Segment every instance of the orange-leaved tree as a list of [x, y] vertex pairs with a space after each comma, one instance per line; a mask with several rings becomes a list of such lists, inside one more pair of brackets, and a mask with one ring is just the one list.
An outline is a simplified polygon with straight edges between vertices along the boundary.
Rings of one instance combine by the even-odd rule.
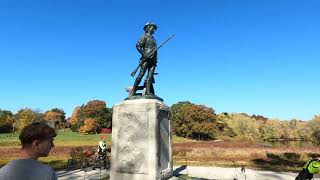
[[85, 119], [90, 118], [96, 120], [96, 121], [100, 128], [111, 128], [112, 116], [112, 109], [106, 107], [106, 103], [103, 101], [97, 100], [93, 100], [75, 109], [69, 121], [71, 125], [71, 129], [74, 131], [78, 131], [80, 127], [84, 125], [84, 123]]
[[80, 127], [79, 132], [82, 133], [92, 133], [96, 132], [97, 127], [98, 125], [96, 120], [91, 118], [88, 118], [84, 120], [84, 125]]
[[55, 127], [59, 129], [65, 127], [66, 125], [66, 120], [65, 113], [62, 109], [54, 108], [50, 110], [45, 112], [44, 115], [44, 120], [50, 123], [54, 124]]

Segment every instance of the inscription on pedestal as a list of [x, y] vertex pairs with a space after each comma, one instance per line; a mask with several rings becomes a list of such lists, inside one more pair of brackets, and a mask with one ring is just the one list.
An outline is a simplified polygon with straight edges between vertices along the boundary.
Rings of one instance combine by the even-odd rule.
[[148, 174], [148, 157], [147, 157], [149, 149], [148, 148], [148, 117], [148, 113], [144, 112], [138, 112], [130, 113], [120, 112], [118, 118], [120, 119], [118, 125], [119, 131], [118, 135], [117, 152], [118, 152], [116, 160], [117, 167], [116, 170], [118, 172], [125, 173], [144, 174]]

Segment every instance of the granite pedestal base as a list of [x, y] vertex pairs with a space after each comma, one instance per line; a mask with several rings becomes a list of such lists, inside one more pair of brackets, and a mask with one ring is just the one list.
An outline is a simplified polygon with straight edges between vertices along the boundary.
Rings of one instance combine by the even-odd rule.
[[127, 100], [113, 106], [112, 134], [111, 171], [111, 180], [157, 180], [166, 179], [172, 176], [172, 135], [171, 124], [169, 118], [169, 108], [161, 101], [154, 99], [139, 99], [135, 100]]

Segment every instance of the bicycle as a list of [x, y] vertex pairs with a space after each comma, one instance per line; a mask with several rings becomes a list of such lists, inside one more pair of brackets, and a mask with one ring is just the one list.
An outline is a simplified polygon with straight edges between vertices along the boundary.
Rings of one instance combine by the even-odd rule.
[[96, 153], [96, 151], [92, 149], [89, 149], [83, 152], [83, 161], [81, 164], [81, 169], [83, 169], [87, 168], [92, 167], [93, 171], [96, 168], [100, 168], [110, 169], [110, 154], [111, 150], [110, 149], [106, 149], [104, 152], [100, 153]]

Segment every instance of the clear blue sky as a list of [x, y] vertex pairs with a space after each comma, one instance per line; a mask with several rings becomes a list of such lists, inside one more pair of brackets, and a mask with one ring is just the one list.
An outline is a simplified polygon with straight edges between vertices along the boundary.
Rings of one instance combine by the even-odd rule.
[[0, 108], [15, 111], [27, 107], [44, 111], [56, 107], [64, 109], [69, 116], [75, 107], [94, 99], [105, 100], [110, 107], [126, 98], [125, 87], [132, 85], [134, 80], [129, 75], [138, 63], [139, 55], [135, 48], [136, 42], [143, 32], [142, 27], [148, 20], [159, 24], [155, 36], [159, 44], [172, 34], [177, 34], [169, 43], [160, 50], [155, 88], [157, 95], [163, 98], [168, 105], [184, 100], [213, 107], [218, 112], [245, 112], [251, 114], [260, 114], [270, 118], [290, 119], [295, 118], [307, 120], [320, 113], [320, 85], [319, 81], [320, 53], [320, 1], [304, 0], [187, 0], [172, 1], [168, 0], [149, 1], [89, 0], [0, 0], [0, 67]]

